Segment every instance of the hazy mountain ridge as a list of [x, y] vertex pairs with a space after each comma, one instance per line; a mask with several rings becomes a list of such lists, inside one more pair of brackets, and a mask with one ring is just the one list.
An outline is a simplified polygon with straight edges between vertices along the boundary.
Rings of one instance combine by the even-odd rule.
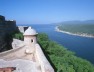
[[58, 23], [59, 24], [94, 24], [94, 20], [88, 20], [82, 21], [77, 20], [73, 21], [66, 21]]
[[89, 37], [94, 37], [94, 20], [89, 20], [85, 21], [71, 21], [63, 22], [60, 24], [58, 24], [58, 27], [57, 27], [60, 32], [64, 32], [70, 34], [82, 36]]

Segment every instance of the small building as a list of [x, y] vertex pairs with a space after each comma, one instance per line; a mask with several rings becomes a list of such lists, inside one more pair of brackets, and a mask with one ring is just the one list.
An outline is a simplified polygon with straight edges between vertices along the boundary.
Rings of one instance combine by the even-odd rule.
[[22, 33], [26, 32], [24, 31], [29, 27], [27, 26], [19, 26], [17, 27], [20, 32]]

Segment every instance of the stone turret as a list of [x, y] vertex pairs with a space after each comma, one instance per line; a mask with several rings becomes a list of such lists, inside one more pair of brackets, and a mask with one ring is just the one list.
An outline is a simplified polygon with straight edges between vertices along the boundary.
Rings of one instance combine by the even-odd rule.
[[38, 34], [35, 30], [30, 27], [25, 31], [24, 36], [24, 40], [25, 44], [29, 45], [30, 46], [35, 45], [37, 42], [36, 35]]

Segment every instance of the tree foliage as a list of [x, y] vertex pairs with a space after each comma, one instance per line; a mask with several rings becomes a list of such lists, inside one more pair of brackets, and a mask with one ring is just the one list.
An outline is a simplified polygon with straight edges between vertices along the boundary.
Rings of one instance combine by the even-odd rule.
[[11, 33], [12, 38], [19, 39], [19, 40], [23, 40], [24, 38], [23, 33], [22, 33], [18, 31], [16, 32]]

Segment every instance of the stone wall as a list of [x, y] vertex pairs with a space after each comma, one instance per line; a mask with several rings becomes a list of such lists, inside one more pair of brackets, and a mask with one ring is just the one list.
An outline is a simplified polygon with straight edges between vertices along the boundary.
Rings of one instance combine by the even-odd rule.
[[7, 20], [9, 21], [5, 21], [5, 25], [6, 31], [7, 33], [11, 33], [16, 30], [17, 30], [16, 25], [16, 21], [14, 20]]
[[13, 32], [13, 31], [17, 30], [16, 25], [16, 21], [13, 20], [9, 21], [11, 20], [7, 21], [5, 19], [5, 17], [0, 15], [0, 52], [5, 51], [11, 49], [7, 47], [9, 45], [7, 45], [9, 41], [6, 40], [9, 39], [8, 33], [9, 34]]

